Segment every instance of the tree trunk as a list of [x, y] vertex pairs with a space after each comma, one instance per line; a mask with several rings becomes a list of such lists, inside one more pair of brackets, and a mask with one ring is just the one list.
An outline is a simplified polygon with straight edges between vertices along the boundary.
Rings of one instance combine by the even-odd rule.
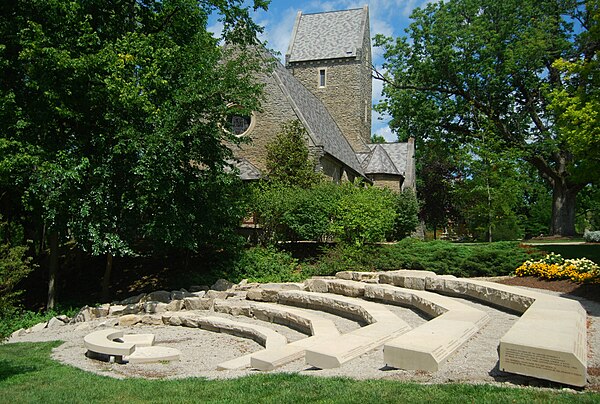
[[56, 280], [58, 272], [59, 252], [59, 236], [57, 231], [52, 231], [49, 236], [50, 257], [49, 274], [48, 287], [48, 291], [47, 310], [54, 309], [56, 300]]
[[556, 181], [553, 188], [553, 197], [551, 235], [571, 236], [575, 236], [575, 206], [576, 196], [578, 189], [569, 188], [567, 184], [563, 181]]
[[110, 296], [109, 290], [111, 274], [113, 266], [113, 256], [111, 253], [107, 253], [106, 258], [106, 265], [102, 283], [102, 291], [101, 295], [103, 304], [107, 302]]

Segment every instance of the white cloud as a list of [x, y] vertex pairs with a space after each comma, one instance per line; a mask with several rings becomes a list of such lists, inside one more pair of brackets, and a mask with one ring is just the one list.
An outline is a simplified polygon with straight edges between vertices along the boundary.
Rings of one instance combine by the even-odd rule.
[[224, 27], [223, 23], [219, 21], [215, 21], [212, 25], [207, 26], [207, 28], [206, 28], [208, 32], [212, 33], [214, 38], [220, 38], [223, 32]]
[[398, 138], [396, 134], [392, 132], [392, 131], [389, 126], [385, 126], [377, 130], [374, 134], [376, 135], [383, 136], [387, 143], [388, 142], [397, 142]]

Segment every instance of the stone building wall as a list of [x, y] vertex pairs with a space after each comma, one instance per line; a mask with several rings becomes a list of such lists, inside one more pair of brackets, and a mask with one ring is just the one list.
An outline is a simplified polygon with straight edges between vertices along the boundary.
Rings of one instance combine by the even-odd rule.
[[402, 188], [403, 178], [397, 175], [381, 174], [373, 174], [368, 177], [373, 181], [373, 185], [380, 188], [386, 188], [391, 190], [399, 194]]
[[252, 141], [246, 144], [242, 144], [238, 146], [230, 146], [237, 157], [245, 158], [253, 164], [264, 173], [266, 171], [267, 151], [266, 146], [273, 141], [281, 130], [281, 124], [298, 119], [297, 115], [275, 80], [273, 76], [269, 74], [265, 74], [263, 79], [265, 84], [264, 93], [265, 99], [262, 104], [262, 112], [254, 112], [253, 122], [253, 126], [245, 136], [248, 136]]
[[[316, 96], [321, 100], [354, 150], [358, 152], [369, 152], [365, 144], [370, 142], [371, 120], [371, 82], [365, 78], [365, 64], [363, 60], [349, 59], [327, 60], [295, 63], [288, 68], [296, 78]], [[326, 69], [326, 87], [319, 87], [319, 69]]]

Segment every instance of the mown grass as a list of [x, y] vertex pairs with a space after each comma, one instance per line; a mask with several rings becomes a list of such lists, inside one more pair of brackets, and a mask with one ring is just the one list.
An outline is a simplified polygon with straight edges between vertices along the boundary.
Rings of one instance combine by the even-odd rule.
[[50, 359], [50, 351], [61, 343], [56, 341], [43, 343], [24, 343], [0, 345], [0, 402], [23, 403], [112, 403], [116, 402], [133, 403], [149, 402], [170, 403], [240, 403], [244, 402], [261, 403], [379, 403], [418, 402], [463, 403], [467, 402], [496, 403], [516, 402], [521, 403], [591, 403], [600, 401], [600, 393], [575, 393], [527, 388], [507, 388], [485, 385], [450, 384], [436, 385], [423, 385], [386, 380], [372, 380], [360, 381], [344, 378], [326, 378], [303, 376], [292, 374], [262, 374], [232, 380], [216, 381], [201, 379], [161, 380], [132, 379], [120, 380], [85, 372]]

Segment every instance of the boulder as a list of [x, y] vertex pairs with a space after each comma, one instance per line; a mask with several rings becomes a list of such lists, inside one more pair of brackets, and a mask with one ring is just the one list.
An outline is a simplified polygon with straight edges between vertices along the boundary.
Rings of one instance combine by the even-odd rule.
[[166, 291], [162, 290], [158, 290], [160, 291], [155, 291], [148, 294], [143, 300], [145, 302], [156, 301], [154, 302], [169, 303], [171, 300], [171, 292]]
[[134, 314], [128, 314], [120, 317], [119, 318], [119, 326], [125, 327], [132, 326], [140, 322], [142, 317]]
[[120, 314], [122, 315], [131, 314], [137, 314], [143, 311], [144, 311], [144, 305], [141, 303], [137, 303], [135, 304], [130, 304], [125, 307]]
[[144, 304], [144, 312], [148, 314], [158, 313], [162, 313], [168, 310], [167, 309], [168, 304], [155, 301], [149, 301], [145, 303]]
[[168, 304], [165, 306], [166, 311], [178, 311], [182, 309], [183, 307], [183, 300], [181, 299], [177, 299], [179, 300], [173, 300]]
[[138, 295], [130, 297], [119, 302], [119, 304], [123, 305], [127, 305], [139, 303], [146, 295], [147, 294], [143, 293]]
[[349, 280], [337, 279], [339, 280], [327, 280], [328, 289], [329, 293], [338, 294], [351, 297], [360, 297], [364, 296], [365, 290], [365, 284], [360, 282]]
[[98, 324], [98, 327], [114, 328], [117, 324], [118, 326], [118, 319], [116, 318], [107, 318], [107, 319], [103, 321]]
[[428, 279], [438, 277], [435, 273], [430, 271], [416, 270], [398, 270], [394, 271], [384, 272], [379, 275], [379, 282], [383, 284], [391, 284], [396, 286], [418, 290], [426, 290], [426, 284]]
[[206, 292], [205, 297], [211, 299], [225, 299], [230, 296], [230, 292], [225, 291], [221, 291], [209, 290], [210, 291]]
[[198, 292], [207, 291], [211, 288], [210, 287], [206, 285], [194, 285], [189, 287], [189, 292], [194, 293]]
[[278, 302], [278, 294], [280, 290], [276, 289], [253, 288], [247, 291], [246, 295], [246, 299], [250, 300], [268, 302]]
[[100, 306], [92, 308], [91, 311], [92, 315], [94, 318], [98, 318], [105, 317], [109, 315], [110, 308], [110, 304], [105, 304]]
[[26, 334], [26, 333], [25, 329], [21, 328], [15, 331], [11, 334], [11, 338], [15, 338]]
[[326, 281], [322, 279], [307, 279], [304, 284], [305, 284], [307, 290], [313, 292], [323, 293], [327, 293], [328, 291], [328, 285]]
[[227, 280], [223, 279], [218, 279], [211, 287], [210, 289], [216, 291], [225, 291], [231, 289], [235, 284]]
[[140, 321], [142, 324], [149, 325], [163, 325], [162, 315], [145, 315], [143, 316], [142, 316]]
[[88, 306], [84, 306], [79, 312], [78, 314], [71, 319], [70, 323], [73, 324], [81, 322], [86, 322], [91, 320], [94, 318], [91, 310]]
[[30, 328], [31, 332], [37, 332], [41, 331], [46, 328], [47, 324], [47, 322], [42, 322], [40, 323], [39, 323]]
[[214, 311], [217, 312], [229, 314], [234, 316], [238, 316], [243, 315], [248, 317], [252, 317], [252, 310], [249, 302], [245, 300], [231, 300], [214, 300]]
[[194, 297], [195, 298], [185, 298], [183, 305], [186, 310], [210, 310], [213, 305], [214, 299]]
[[171, 294], [171, 300], [182, 300], [186, 297], [194, 297], [195, 295], [191, 293], [184, 289], [182, 289], [178, 291], [172, 291]]
[[47, 328], [54, 328], [60, 326], [64, 326], [65, 324], [66, 323], [62, 321], [56, 317], [53, 317], [48, 321]]
[[[109, 315], [111, 316], [115, 316], [119, 315], [124, 314], [123, 311], [127, 306], [123, 305], [111, 305], [109, 308]], [[131, 313], [129, 314], [133, 314], [135, 313]]]

